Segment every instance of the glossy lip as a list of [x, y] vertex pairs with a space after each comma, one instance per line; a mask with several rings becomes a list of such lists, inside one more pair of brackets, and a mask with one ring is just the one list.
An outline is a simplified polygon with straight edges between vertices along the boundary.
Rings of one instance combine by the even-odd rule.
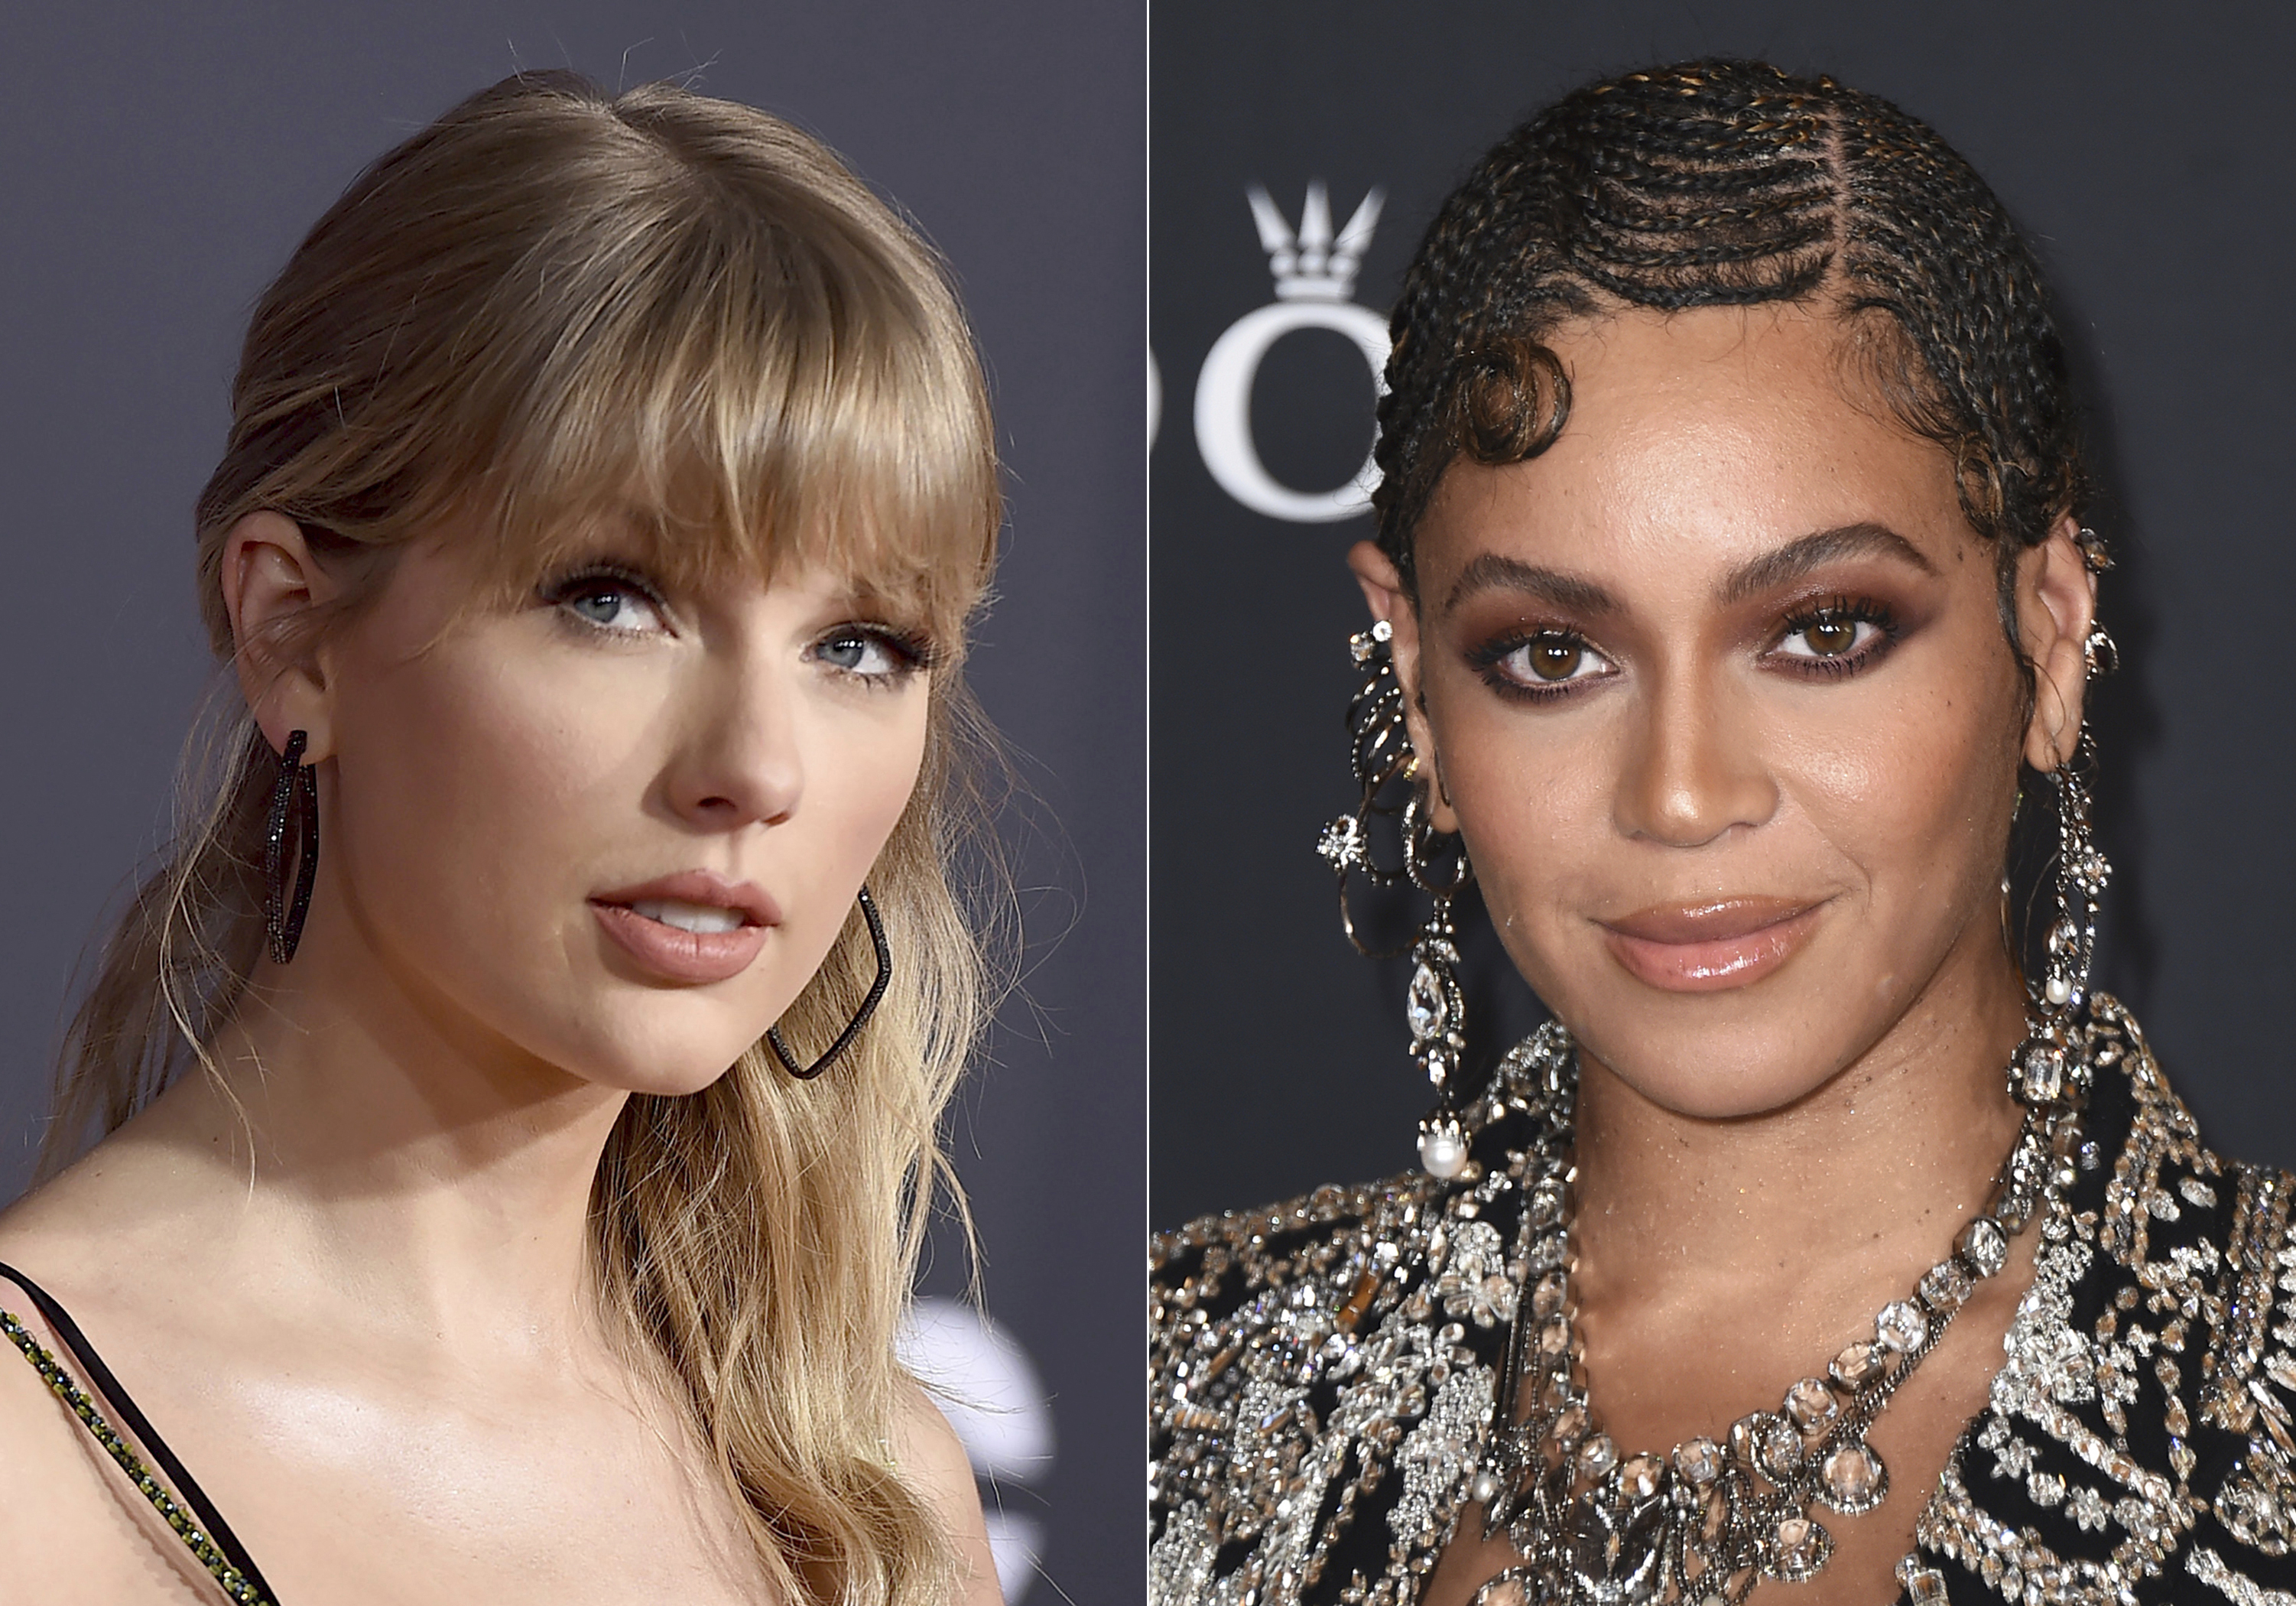
[[1627, 971], [1649, 985], [1667, 991], [1692, 992], [1722, 991], [1751, 984], [1784, 966], [1814, 929], [1823, 901], [1810, 902], [1746, 895], [1698, 904], [1654, 906], [1598, 923], [1613, 955]]
[[[726, 981], [745, 970], [758, 956], [770, 930], [781, 923], [782, 914], [771, 897], [751, 882], [734, 882], [709, 870], [692, 870], [593, 895], [588, 901], [603, 930], [643, 967], [665, 980], [689, 985]], [[636, 913], [630, 904], [647, 900], [671, 901], [730, 910], [742, 915], [745, 923], [731, 932], [690, 933]]]

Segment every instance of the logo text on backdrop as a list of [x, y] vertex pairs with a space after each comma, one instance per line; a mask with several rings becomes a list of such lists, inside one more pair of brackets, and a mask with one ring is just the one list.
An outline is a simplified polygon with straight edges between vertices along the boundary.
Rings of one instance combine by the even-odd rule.
[[1261, 362], [1276, 340], [1298, 330], [1319, 328], [1343, 334], [1359, 347], [1377, 383], [1390, 352], [1385, 317], [1352, 300], [1356, 273], [1372, 238], [1383, 200], [1382, 190], [1373, 188], [1335, 234], [1326, 188], [1319, 180], [1308, 185], [1296, 233], [1263, 187], [1252, 185], [1246, 194], [1274, 277], [1275, 301], [1238, 318], [1213, 344], [1201, 370], [1194, 398], [1194, 427], [1201, 459], [1216, 482], [1242, 505], [1269, 517], [1298, 523], [1325, 523], [1357, 515], [1367, 509], [1376, 472], [1369, 457], [1353, 479], [1332, 490], [1305, 492], [1279, 483], [1265, 466], [1251, 433], [1251, 391]]

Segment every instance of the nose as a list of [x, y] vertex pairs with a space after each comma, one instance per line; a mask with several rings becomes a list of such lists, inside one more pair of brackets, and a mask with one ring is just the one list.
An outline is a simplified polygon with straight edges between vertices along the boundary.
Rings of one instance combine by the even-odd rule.
[[677, 711], [680, 736], [666, 778], [670, 803], [680, 816], [706, 829], [724, 830], [756, 823], [780, 823], [794, 811], [805, 787], [797, 699], [791, 675], [761, 652], [709, 653], [679, 694], [685, 706]]
[[1685, 666], [1657, 675], [1636, 709], [1613, 807], [1618, 827], [1628, 836], [1672, 847], [1695, 848], [1714, 841], [1735, 827], [1756, 827], [1770, 818], [1779, 802], [1775, 782], [1736, 713], [1736, 701], [1716, 675]]

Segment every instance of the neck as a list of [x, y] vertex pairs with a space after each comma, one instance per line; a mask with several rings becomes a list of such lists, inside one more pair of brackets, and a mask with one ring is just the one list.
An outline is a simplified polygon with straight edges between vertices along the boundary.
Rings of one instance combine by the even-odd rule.
[[202, 1176], [227, 1189], [245, 1275], [295, 1300], [340, 1297], [357, 1304], [365, 1322], [398, 1320], [450, 1347], [493, 1355], [576, 1343], [591, 1326], [587, 1218], [593, 1177], [627, 1094], [587, 1083], [517, 1050], [442, 999], [422, 995], [375, 959], [316, 930], [291, 967], [264, 966], [215, 1048], [221, 1076], [185, 1075], [152, 1109], [151, 1131]]
[[2003, 954], [1947, 970], [1855, 1063], [1788, 1107], [1760, 1115], [1718, 1121], [1681, 1115], [1651, 1101], [1602, 1063], [1582, 1056], [1577, 1128], [1578, 1285], [1586, 1300], [1745, 1307], [1750, 1294], [1773, 1291], [1803, 1304], [1837, 1284], [1842, 1299], [1902, 1297], [1913, 1277], [1945, 1254], [1964, 1221], [1984, 1207], [2022, 1116], [2005, 1089], [2005, 1068], [2024, 1030], [2023, 992]]

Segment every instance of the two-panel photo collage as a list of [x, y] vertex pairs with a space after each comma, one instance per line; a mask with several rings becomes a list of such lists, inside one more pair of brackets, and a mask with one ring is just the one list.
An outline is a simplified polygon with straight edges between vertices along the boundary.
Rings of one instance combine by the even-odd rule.
[[2296, 420], [2296, 14], [2248, 2], [1557, 0], [393, 0], [367, 5], [33, 0], [14, 9], [0, 134], [6, 572], [0, 855], [23, 918], [0, 935], [0, 1606], [2296, 1606], [2296, 1026], [2283, 1029], [2296, 894], [2296, 521], [2282, 498]]

